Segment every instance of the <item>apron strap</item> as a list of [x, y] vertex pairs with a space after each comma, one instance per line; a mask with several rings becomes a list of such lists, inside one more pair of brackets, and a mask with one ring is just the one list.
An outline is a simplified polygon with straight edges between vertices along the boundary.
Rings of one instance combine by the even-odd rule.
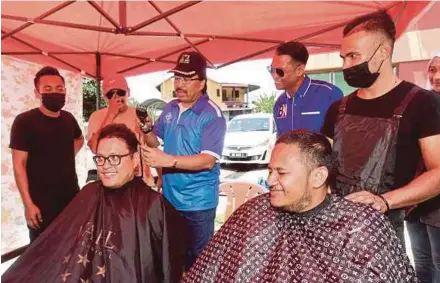
[[398, 107], [394, 110], [394, 113], [393, 118], [395, 118], [400, 119], [402, 116], [408, 105], [411, 101], [419, 89], [419, 87], [415, 85], [414, 85], [408, 94]]
[[350, 96], [345, 96], [342, 100], [338, 110], [338, 115], [340, 116], [344, 114], [345, 114], [346, 108], [347, 103]]

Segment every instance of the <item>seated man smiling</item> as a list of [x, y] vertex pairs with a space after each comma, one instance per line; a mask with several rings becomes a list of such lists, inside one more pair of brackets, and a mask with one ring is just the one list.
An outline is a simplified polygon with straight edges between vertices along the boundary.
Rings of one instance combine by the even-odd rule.
[[101, 130], [97, 143], [97, 154], [94, 158], [101, 180], [86, 185], [63, 212], [11, 267], [2, 277], [2, 282], [119, 282], [178, 282], [184, 267], [186, 244], [186, 237], [184, 221], [177, 212], [161, 195], [147, 186], [140, 177], [135, 177], [134, 171], [139, 166], [138, 142], [134, 133], [122, 124], [111, 124]]
[[403, 283], [418, 282], [393, 228], [385, 216], [372, 207], [357, 203], [335, 196], [328, 195], [328, 189], [335, 180], [335, 164], [330, 143], [323, 135], [303, 130], [285, 132], [277, 141], [270, 160], [268, 181], [270, 188], [270, 193], [259, 196], [242, 205], [228, 220], [212, 239], [183, 279], [183, 283], [208, 282], [228, 283], [233, 282], [266, 282], [353, 283], [360, 282]]

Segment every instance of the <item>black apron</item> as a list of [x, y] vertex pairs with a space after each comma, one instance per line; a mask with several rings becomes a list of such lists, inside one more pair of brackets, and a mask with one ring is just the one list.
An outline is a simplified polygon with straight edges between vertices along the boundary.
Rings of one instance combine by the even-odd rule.
[[[407, 107], [417, 90], [414, 86], [406, 97], [394, 111], [393, 117], [389, 118], [366, 117], [348, 114], [346, 112], [347, 101], [353, 96], [344, 97], [340, 105], [335, 130], [333, 149], [338, 153], [338, 173], [336, 185], [334, 191], [337, 195], [346, 196], [352, 193], [365, 190], [377, 195], [396, 189], [395, 180], [395, 168], [397, 144], [397, 135], [401, 119]], [[404, 244], [403, 225], [404, 213], [404, 209], [396, 209], [386, 213], [393, 225], [403, 245]]]

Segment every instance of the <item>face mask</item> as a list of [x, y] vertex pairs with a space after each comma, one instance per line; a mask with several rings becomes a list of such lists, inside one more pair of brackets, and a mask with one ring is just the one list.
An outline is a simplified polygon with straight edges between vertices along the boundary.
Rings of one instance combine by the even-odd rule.
[[[378, 49], [379, 49], [380, 45], [378, 47], [370, 58], [370, 59], [360, 64], [353, 66], [349, 68], [343, 69], [344, 78], [348, 85], [352, 87], [359, 88], [369, 88], [377, 79], [379, 75], [379, 72], [371, 73], [368, 66], [369, 61], [373, 58]], [[379, 71], [384, 61], [382, 61], [377, 71]]]
[[65, 104], [66, 94], [62, 93], [43, 93], [41, 94], [42, 98], [42, 103], [44, 107], [53, 112], [57, 112], [61, 110]]

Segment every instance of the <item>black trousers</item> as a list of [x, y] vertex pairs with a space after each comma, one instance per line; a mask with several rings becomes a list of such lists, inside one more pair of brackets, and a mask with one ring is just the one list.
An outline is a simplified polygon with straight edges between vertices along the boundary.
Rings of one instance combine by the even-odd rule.
[[60, 196], [54, 196], [49, 193], [46, 194], [47, 198], [33, 198], [35, 204], [40, 210], [43, 221], [40, 224], [40, 228], [34, 229], [28, 226], [29, 232], [30, 243], [32, 243], [40, 234], [44, 232], [57, 217], [67, 206], [73, 199], [78, 191], [79, 190], [75, 190]]

